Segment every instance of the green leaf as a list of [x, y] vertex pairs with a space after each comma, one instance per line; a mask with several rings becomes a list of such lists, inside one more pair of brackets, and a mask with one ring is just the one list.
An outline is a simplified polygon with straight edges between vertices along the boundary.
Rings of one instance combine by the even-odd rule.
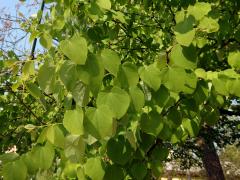
[[169, 110], [169, 111], [167, 115], [167, 122], [165, 123], [168, 123], [171, 128], [176, 128], [181, 125], [182, 121], [182, 116], [178, 109], [174, 107], [170, 109]]
[[219, 29], [219, 25], [217, 20], [209, 17], [204, 17], [200, 22], [198, 26], [198, 28], [202, 31], [209, 33], [217, 32]]
[[76, 85], [72, 90], [72, 95], [76, 103], [76, 105], [79, 105], [77, 106], [82, 107], [86, 106], [89, 101], [89, 90], [81, 81], [77, 81], [76, 84]]
[[164, 171], [163, 163], [160, 161], [154, 161], [150, 163], [151, 167], [151, 170], [154, 176], [156, 177], [160, 177], [161, 173], [162, 175]]
[[34, 158], [33, 157], [32, 152], [28, 152], [26, 153], [21, 156], [21, 158], [24, 162], [27, 168], [27, 170], [29, 174], [33, 174], [36, 173], [39, 167], [38, 168], [37, 160]]
[[132, 175], [134, 178], [135, 179], [140, 180], [144, 179], [144, 178], [147, 174], [147, 166], [146, 164], [141, 162], [142, 163], [135, 163], [131, 166], [131, 170], [130, 170]]
[[202, 110], [201, 115], [202, 119], [209, 125], [212, 126], [216, 124], [219, 119], [219, 112], [216, 108], [212, 107], [209, 105], [205, 105], [204, 109]]
[[41, 89], [48, 94], [52, 93], [54, 86], [53, 88], [55, 77], [55, 67], [52, 65], [47, 61], [45, 61], [45, 62], [40, 68], [38, 74], [38, 83]]
[[4, 165], [3, 166], [2, 173], [3, 171], [3, 179], [10, 180], [25, 180], [27, 177], [27, 168], [23, 161], [21, 159], [19, 160], [15, 160], [17, 161], [10, 162]]
[[84, 134], [83, 119], [83, 113], [82, 109], [77, 109], [73, 110], [69, 110], [65, 112], [67, 113], [64, 114], [63, 124], [64, 126], [71, 134], [76, 135], [82, 135]]
[[131, 101], [134, 107], [137, 112], [141, 111], [142, 107], [143, 108], [145, 101], [144, 93], [136, 86], [137, 87], [131, 87], [129, 90], [130, 95], [131, 99]]
[[182, 124], [183, 128], [187, 131], [191, 138], [192, 137], [196, 137], [198, 134], [200, 129], [198, 124], [194, 119], [190, 119], [184, 118]]
[[37, 143], [41, 144], [45, 142], [47, 140], [46, 136], [48, 127], [47, 127], [43, 128], [43, 129], [40, 134], [38, 138]]
[[60, 78], [63, 83], [67, 89], [67, 90], [71, 91], [76, 85], [77, 77], [77, 73], [75, 64], [74, 64], [70, 61], [65, 61], [60, 68], [59, 73]]
[[40, 90], [36, 84], [34, 83], [26, 83], [26, 88], [30, 93], [32, 96], [36, 98], [40, 98], [42, 95], [41, 91]]
[[157, 147], [153, 149], [151, 156], [151, 159], [152, 157], [153, 161], [157, 161], [161, 162], [166, 160], [169, 154], [169, 150], [167, 148], [163, 147], [161, 147], [157, 146]]
[[64, 163], [64, 169], [62, 171], [61, 175], [61, 179], [76, 179], [77, 174], [77, 170], [79, 166], [79, 164], [75, 163], [70, 163], [72, 162], [68, 161]]
[[98, 105], [98, 108], [95, 108], [91, 107], [86, 110], [86, 118], [84, 124], [86, 131], [94, 137], [98, 139], [103, 139], [107, 137], [111, 137], [113, 133], [113, 114], [109, 107], [102, 104], [103, 105]]
[[140, 124], [141, 128], [144, 132], [154, 136], [156, 137], [160, 133], [163, 128], [163, 121], [161, 115], [156, 112], [152, 111], [148, 114], [144, 113], [141, 118]]
[[240, 97], [240, 80], [238, 79], [236, 80], [232, 80], [227, 82], [227, 85], [229, 93], [238, 97]]
[[53, 125], [47, 128], [46, 136], [48, 141], [53, 144], [59, 147], [63, 148], [64, 146], [64, 136], [62, 131], [59, 127], [58, 125]]
[[195, 36], [195, 29], [192, 30], [183, 34], [180, 33], [176, 31], [175, 33], [176, 35], [176, 39], [178, 43], [184, 46], [190, 46], [190, 45], [192, 42]]
[[171, 135], [172, 135], [170, 141], [171, 139], [171, 143], [173, 144], [180, 143], [182, 141], [183, 137], [185, 134], [184, 133], [184, 129], [183, 131], [182, 127], [178, 127], [177, 129], [173, 131]]
[[140, 131], [139, 138], [139, 149], [140, 149], [144, 152], [143, 156], [145, 156], [145, 153], [147, 153], [151, 147], [153, 143], [154, 144], [156, 142], [156, 138], [153, 136], [143, 132], [144, 131]]
[[175, 20], [177, 24], [183, 21], [184, 21], [185, 17], [186, 17], [185, 10], [180, 10], [182, 11], [177, 11], [175, 14]]
[[112, 9], [111, 8], [111, 1], [109, 0], [96, 0], [97, 5], [102, 8], [108, 10]]
[[162, 109], [165, 106], [170, 97], [170, 94], [168, 90], [165, 86], [161, 85], [161, 86], [158, 91], [154, 92], [152, 92], [152, 102], [157, 105], [161, 107]]
[[201, 37], [196, 37], [195, 39], [196, 45], [197, 47], [202, 48], [203, 48], [208, 42], [207, 38]]
[[143, 81], [144, 82], [151, 88], [155, 91], [157, 91], [159, 88], [161, 84], [161, 72], [153, 63], [152, 65], [146, 66], [139, 69], [139, 73], [140, 77]]
[[85, 174], [91, 178], [93, 180], [102, 180], [104, 176], [105, 173], [104, 168], [102, 164], [101, 158], [99, 157], [94, 157], [87, 159], [86, 165], [85, 163], [84, 166]]
[[102, 84], [102, 80], [104, 75], [104, 71], [103, 64], [100, 58], [99, 59], [96, 55], [90, 54], [89, 55], [85, 65], [80, 66], [79, 64], [77, 67], [77, 72], [79, 79], [87, 85], [88, 85], [90, 89], [94, 95], [98, 95], [97, 94]]
[[209, 3], [202, 2], [199, 2], [195, 3], [192, 7], [192, 5], [189, 6], [187, 10], [189, 15], [195, 16], [193, 17], [197, 20], [203, 19], [202, 18], [205, 16], [211, 11], [211, 4]]
[[24, 128], [30, 131], [36, 129], [38, 127], [32, 124], [28, 124], [24, 126]]
[[207, 71], [207, 80], [213, 80], [215, 77], [217, 80], [218, 76], [218, 72], [214, 71]]
[[171, 137], [173, 133], [172, 130], [166, 122], [165, 124], [164, 122], [163, 127], [161, 131], [158, 136], [159, 138], [165, 140], [169, 140]]
[[22, 69], [22, 76], [23, 80], [27, 80], [28, 79], [30, 75], [34, 75], [35, 71], [34, 65], [34, 61], [26, 61], [24, 64], [23, 68]]
[[104, 91], [99, 93], [97, 99], [97, 106], [105, 105], [109, 107], [115, 115], [115, 117], [119, 119], [125, 115], [128, 109], [130, 102], [130, 98], [127, 92], [117, 87], [113, 87], [111, 90], [112, 91]]
[[240, 69], [240, 52], [231, 52], [228, 56], [228, 64], [233, 68]]
[[133, 154], [133, 150], [129, 142], [122, 136], [120, 136], [116, 139], [110, 139], [107, 144], [107, 154], [110, 159], [115, 163], [120, 165], [124, 165], [131, 159]]
[[80, 180], [86, 180], [84, 170], [83, 168], [79, 167], [77, 170], [77, 178]]
[[59, 17], [56, 19], [55, 20], [53, 23], [53, 26], [54, 30], [58, 30], [56, 31], [61, 30], [62, 30], [65, 25], [64, 17], [62, 16], [63, 17]]
[[229, 94], [228, 89], [226, 85], [227, 84], [227, 80], [222, 78], [214, 78], [213, 80], [212, 78], [212, 83], [217, 93], [222, 94], [220, 95], [228, 96]]
[[194, 18], [193, 20], [192, 16], [188, 16], [190, 17], [184, 19], [184, 21], [180, 22], [176, 25], [175, 30], [176, 39], [178, 43], [184, 46], [189, 46], [192, 42], [195, 36], [195, 29], [193, 28]]
[[181, 113], [183, 117], [187, 117], [191, 119], [196, 118], [196, 115], [197, 117], [199, 113], [199, 109], [198, 105], [194, 99], [190, 98], [189, 99], [185, 98], [187, 99], [182, 99], [180, 109], [181, 109]]
[[122, 64], [119, 69], [118, 75], [117, 75], [119, 82], [120, 80], [121, 86], [121, 87], [126, 88], [136, 86], [138, 84], [139, 78], [137, 68], [135, 65], [129, 62], [125, 62], [127, 63]]
[[203, 81], [198, 81], [196, 90], [195, 91], [193, 95], [193, 97], [197, 104], [199, 104], [199, 105], [205, 102], [208, 96], [208, 86], [207, 82]]
[[170, 61], [170, 65], [173, 66], [178, 66], [187, 69], [192, 69], [196, 68], [197, 64], [196, 65], [197, 58], [196, 51], [194, 47], [192, 46], [187, 47], [183, 47], [178, 44], [172, 48], [172, 49], [170, 53], [170, 58], [169, 56]]
[[190, 71], [185, 70], [181, 68], [175, 67], [171, 67], [173, 68], [169, 68], [163, 79], [163, 84], [170, 90], [176, 92], [182, 92], [190, 94], [193, 93], [197, 85], [197, 79], [194, 73]]
[[48, 49], [50, 49], [52, 46], [52, 36], [48, 33], [44, 32], [40, 37], [40, 41], [39, 39], [41, 45], [45, 48]]
[[114, 180], [112, 179], [117, 180], [123, 180], [124, 178], [124, 174], [123, 170], [120, 166], [113, 164], [114, 165], [109, 165], [106, 169], [106, 174], [105, 172], [104, 180]]
[[114, 12], [113, 18], [120, 21], [121, 23], [126, 24], [127, 24], [126, 19], [124, 18], [126, 18], [125, 14], [120, 11], [113, 11], [112, 9], [113, 14]]
[[195, 68], [195, 73], [198, 78], [206, 79], [207, 77], [206, 71], [205, 70], [201, 68], [197, 68], [196, 70]]
[[41, 170], [46, 170], [53, 166], [52, 165], [55, 153], [53, 147], [51, 145], [47, 144], [44, 146], [38, 146], [34, 147], [30, 154], [30, 160], [32, 161], [31, 165], [36, 168], [43, 169]]
[[68, 135], [65, 140], [65, 146], [64, 151], [65, 157], [71, 161], [73, 163], [82, 163], [84, 159], [85, 149], [85, 143], [82, 137], [78, 135]]
[[75, 34], [73, 37], [67, 40], [61, 41], [60, 46], [60, 48], [65, 55], [75, 63], [78, 64], [82, 65], [85, 64], [87, 58], [88, 50], [87, 41], [82, 37], [78, 34]]
[[5, 153], [0, 155], [0, 160], [2, 164], [8, 164], [6, 163], [11, 162], [17, 159], [19, 156], [17, 153]]
[[104, 49], [103, 51], [102, 49], [101, 56], [105, 69], [115, 76], [117, 76], [118, 70], [119, 70], [119, 66], [121, 62], [121, 60], [116, 52], [113, 51], [109, 49]]

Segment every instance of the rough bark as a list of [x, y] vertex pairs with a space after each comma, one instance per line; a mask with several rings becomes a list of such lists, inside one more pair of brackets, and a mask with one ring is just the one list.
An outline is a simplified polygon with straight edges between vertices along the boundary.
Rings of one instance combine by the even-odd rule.
[[[202, 154], [202, 158], [203, 164], [207, 173], [208, 179], [211, 180], [225, 180], [225, 179], [222, 167], [217, 153], [212, 140], [211, 140], [210, 136], [207, 137], [207, 139], [205, 135], [205, 139], [204, 137], [201, 137], [202, 141], [201, 146]], [[209, 131], [205, 134], [207, 134], [211, 133], [211, 129], [207, 127], [206, 131]]]

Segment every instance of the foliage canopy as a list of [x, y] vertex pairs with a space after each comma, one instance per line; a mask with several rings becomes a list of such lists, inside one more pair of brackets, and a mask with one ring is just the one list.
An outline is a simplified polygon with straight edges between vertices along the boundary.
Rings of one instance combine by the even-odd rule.
[[[0, 69], [2, 74], [1, 79], [1, 127], [0, 146], [3, 150], [16, 143], [20, 153], [2, 154], [0, 158], [3, 164], [1, 172], [5, 179], [24, 179], [31, 177], [55, 177], [99, 180], [104, 179], [148, 179], [159, 177], [169, 152], [163, 143], [182, 144], [189, 137], [196, 137], [203, 126], [213, 126], [219, 119], [220, 113], [218, 109], [227, 108], [232, 100], [240, 97], [240, 51], [240, 16], [239, 12], [240, 2], [231, 0], [223, 1], [218, 0], [197, 2], [193, 0], [186, 1], [174, 0], [94, 0], [90, 1], [80, 0], [44, 0], [50, 10], [46, 12], [39, 11], [37, 18], [23, 23], [22, 27], [31, 34], [30, 40], [40, 38], [40, 43], [46, 51], [38, 55], [33, 59], [29, 58], [22, 60], [12, 52], [1, 54]], [[44, 21], [38, 24], [42, 16]]]

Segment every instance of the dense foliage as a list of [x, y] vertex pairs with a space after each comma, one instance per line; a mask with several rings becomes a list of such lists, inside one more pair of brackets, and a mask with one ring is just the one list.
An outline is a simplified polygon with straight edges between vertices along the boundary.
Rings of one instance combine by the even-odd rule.
[[[232, 101], [240, 96], [240, 54], [238, 50], [240, 46], [240, 2], [232, 0], [223, 1], [219, 0], [210, 1], [150, 0], [45, 0], [47, 10], [38, 12], [37, 17], [23, 23], [22, 27], [31, 34], [30, 39], [31, 43], [37, 37], [46, 51], [40, 54], [33, 54], [25, 59], [21, 59], [12, 52], [6, 53], [2, 52], [0, 64], [1, 75], [0, 98], [0, 145], [2, 152], [0, 158], [2, 162], [1, 174], [5, 179], [48, 178], [72, 178], [97, 180], [106, 179], [147, 179], [156, 178], [161, 175], [163, 165], [169, 153], [168, 144], [183, 144], [190, 137], [196, 137], [203, 127], [214, 126], [218, 121], [221, 115], [221, 109], [228, 109]], [[18, 153], [3, 153], [14, 144], [18, 147]], [[39, 24], [41, 18], [43, 22]]]

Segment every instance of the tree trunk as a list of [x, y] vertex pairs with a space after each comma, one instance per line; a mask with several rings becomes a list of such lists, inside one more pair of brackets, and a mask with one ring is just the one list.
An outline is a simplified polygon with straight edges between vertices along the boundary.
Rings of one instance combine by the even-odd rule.
[[187, 178], [185, 179], [190, 180], [191, 180], [191, 176], [190, 169], [187, 169], [186, 176], [187, 174]]
[[[212, 140], [211, 140], [210, 136], [207, 136], [207, 138], [201, 137], [201, 141], [202, 141], [201, 145], [202, 153], [202, 158], [203, 164], [207, 173], [208, 179], [211, 180], [225, 180], [225, 179], [221, 164], [217, 153]], [[211, 133], [211, 129], [209, 128], [206, 129], [208, 132], [204, 135]]]

